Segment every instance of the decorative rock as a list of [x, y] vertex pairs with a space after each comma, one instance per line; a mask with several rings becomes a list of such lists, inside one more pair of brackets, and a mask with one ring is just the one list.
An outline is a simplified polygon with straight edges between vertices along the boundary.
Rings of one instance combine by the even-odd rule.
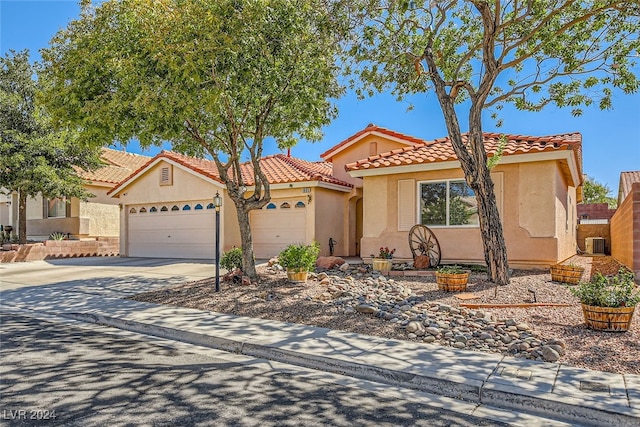
[[317, 280], [319, 280], [321, 281], [327, 278], [329, 278], [328, 277], [327, 273], [323, 272], [317, 274]]
[[530, 329], [529, 325], [528, 325], [524, 323], [521, 323], [516, 325], [517, 330], [522, 331], [529, 331]]
[[426, 269], [430, 267], [430, 260], [428, 256], [422, 255], [420, 255], [415, 258], [414, 263], [414, 268], [417, 269]]
[[555, 362], [560, 359], [560, 354], [555, 350], [549, 346], [543, 346], [542, 349], [542, 356], [545, 361], [550, 362]]
[[436, 341], [436, 337], [429, 335], [430, 336], [426, 336], [423, 338], [423, 342], [427, 343], [431, 343]]
[[345, 264], [346, 261], [343, 258], [331, 256], [329, 257], [318, 257], [316, 264], [319, 268], [327, 269], [331, 269], [339, 265]]
[[426, 332], [434, 336], [436, 336], [440, 334], [440, 330], [438, 328], [430, 326], [425, 329]]
[[341, 266], [340, 264], [339, 270], [343, 272], [345, 272], [349, 270], [350, 268], [349, 264], [345, 262]]
[[243, 276], [242, 279], [242, 285], [252, 285], [251, 279], [247, 276]]
[[331, 279], [330, 279], [327, 277], [326, 277], [324, 278], [320, 281], [321, 286], [322, 285], [327, 285], [331, 284]]
[[371, 305], [367, 304], [360, 304], [355, 307], [355, 310], [361, 313], [367, 314], [371, 314], [376, 313], [377, 309]]
[[423, 326], [421, 323], [414, 321], [412, 321], [408, 323], [406, 327], [407, 332], [408, 332], [412, 333], [425, 328]]
[[453, 347], [456, 348], [461, 349], [466, 347], [465, 343], [457, 341], [458, 342], [453, 343]]
[[277, 257], [272, 257], [274, 258], [269, 259], [268, 263], [268, 267], [271, 267], [278, 263], [279, 261]]

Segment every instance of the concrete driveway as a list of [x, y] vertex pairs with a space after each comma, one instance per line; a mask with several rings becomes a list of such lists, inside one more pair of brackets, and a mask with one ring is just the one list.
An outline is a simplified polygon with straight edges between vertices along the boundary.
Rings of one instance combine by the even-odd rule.
[[37, 286], [63, 288], [70, 291], [83, 291], [93, 293], [119, 293], [122, 297], [141, 292], [180, 284], [185, 282], [215, 277], [215, 265], [212, 260], [161, 259], [153, 258], [89, 257], [84, 258], [73, 258], [17, 263], [8, 263], [0, 264], [0, 289], [6, 296], [6, 291], [16, 290]]

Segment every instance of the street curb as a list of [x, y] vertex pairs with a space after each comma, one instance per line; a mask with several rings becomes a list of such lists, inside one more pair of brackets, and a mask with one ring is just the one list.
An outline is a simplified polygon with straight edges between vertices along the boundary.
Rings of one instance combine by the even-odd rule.
[[502, 409], [509, 409], [566, 422], [597, 426], [608, 425], [615, 425], [619, 427], [637, 427], [640, 423], [640, 409], [617, 406], [611, 407], [594, 403], [590, 407], [580, 406], [580, 402], [570, 403], [560, 401], [558, 396], [536, 396], [532, 394], [519, 393], [514, 387], [484, 381], [467, 379], [462, 382], [458, 379], [452, 379], [440, 374], [435, 376], [417, 374], [341, 360], [329, 357], [312, 355], [290, 350], [285, 350], [274, 346], [249, 343], [130, 320], [126, 320], [100, 314], [62, 312], [57, 315], [89, 323], [113, 327], [129, 331], [187, 343], [257, 358], [265, 359], [376, 382], [394, 386], [412, 389]]

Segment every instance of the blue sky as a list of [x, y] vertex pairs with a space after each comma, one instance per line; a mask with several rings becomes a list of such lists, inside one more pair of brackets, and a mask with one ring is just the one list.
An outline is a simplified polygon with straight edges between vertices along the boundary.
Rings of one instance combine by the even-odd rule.
[[[583, 116], [576, 118], [572, 117], [569, 110], [550, 107], [539, 113], [520, 112], [506, 105], [500, 117], [505, 121], [501, 128], [496, 128], [488, 115], [483, 124], [484, 130], [538, 136], [579, 131], [583, 136], [583, 166], [584, 172], [605, 184], [617, 195], [619, 175], [622, 171], [640, 170], [640, 92], [630, 96], [617, 92], [614, 97], [614, 110], [602, 111], [595, 106], [585, 109]], [[357, 100], [353, 93], [349, 93], [338, 101], [339, 117], [324, 129], [325, 136], [322, 142], [312, 144], [302, 142], [292, 149], [292, 155], [309, 160], [319, 160], [321, 153], [372, 123], [427, 140], [446, 136], [446, 128], [434, 93], [427, 93], [410, 99], [416, 108], [407, 112], [408, 103], [399, 103], [390, 94], [382, 94], [366, 100]], [[39, 49], [46, 47], [53, 35], [79, 14], [78, 2], [74, 0], [0, 0], [0, 53], [4, 56], [10, 49], [17, 50], [30, 49], [32, 60], [40, 60]], [[264, 154], [271, 154], [279, 152], [275, 144], [268, 143]], [[137, 144], [130, 144], [127, 149], [133, 152], [141, 152]], [[159, 148], [146, 151], [142, 154], [152, 155], [158, 152]]]

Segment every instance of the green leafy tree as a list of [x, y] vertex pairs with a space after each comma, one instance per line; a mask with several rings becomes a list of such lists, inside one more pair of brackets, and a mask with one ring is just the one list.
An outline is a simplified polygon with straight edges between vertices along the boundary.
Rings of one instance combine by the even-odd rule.
[[[269, 184], [259, 164], [265, 138], [273, 137], [281, 148], [290, 147], [301, 137], [312, 142], [321, 138], [320, 129], [336, 116], [336, 109], [329, 99], [342, 95], [343, 89], [338, 83], [339, 68], [334, 63], [344, 28], [342, 14], [332, 8], [332, 3], [319, 0], [296, 1], [284, 0], [257, 1], [243, 0], [109, 0], [95, 8], [85, 5], [80, 18], [56, 35], [50, 48], [44, 52], [49, 104], [59, 123], [72, 123], [82, 129], [81, 138], [101, 144], [138, 138], [143, 147], [169, 140], [176, 151], [199, 157], [212, 156], [238, 213], [243, 253], [243, 272], [253, 278], [257, 278], [248, 212], [263, 207], [270, 199]], [[246, 177], [240, 167], [242, 153], [248, 153], [255, 178]], [[253, 181], [253, 191], [245, 191]]]
[[611, 209], [615, 209], [617, 206], [617, 199], [610, 195], [612, 190], [605, 184], [600, 183], [591, 177], [587, 176], [583, 183], [583, 203], [587, 204], [592, 203], [607, 203]]
[[84, 188], [83, 181], [77, 174], [77, 169], [91, 170], [99, 165], [99, 150], [84, 148], [74, 142], [75, 133], [65, 130], [54, 130], [47, 112], [36, 102], [36, 96], [39, 90], [39, 81], [35, 79], [34, 66], [30, 64], [28, 51], [16, 52], [12, 51], [0, 59], [0, 187], [12, 192], [17, 192], [19, 203], [18, 209], [19, 215], [18, 233], [20, 243], [26, 243], [27, 230], [26, 225], [26, 205], [28, 196], [35, 196], [39, 193], [48, 198], [63, 197], [76, 197], [85, 199], [91, 195]]
[[[362, 0], [358, 8], [362, 11], [360, 31], [354, 32], [355, 39], [349, 54], [354, 60], [347, 71], [354, 73], [362, 83], [358, 92], [363, 95], [390, 89], [399, 98], [433, 90], [439, 102], [453, 147], [468, 183], [476, 195], [485, 257], [492, 281], [505, 285], [509, 280], [506, 248], [485, 148], [483, 143], [482, 124], [483, 112], [489, 111], [500, 125], [498, 114], [504, 103], [511, 102], [520, 110], [538, 111], [548, 104], [571, 108], [574, 115], [580, 115], [583, 107], [595, 103], [604, 109], [611, 108], [614, 88], [629, 93], [637, 91], [639, 83], [637, 66], [640, 5], [637, 1], [617, 0], [572, 1], [558, 0], [518, 1], [480, 0], [376, 1]], [[465, 114], [468, 139], [463, 138], [459, 114]]]

